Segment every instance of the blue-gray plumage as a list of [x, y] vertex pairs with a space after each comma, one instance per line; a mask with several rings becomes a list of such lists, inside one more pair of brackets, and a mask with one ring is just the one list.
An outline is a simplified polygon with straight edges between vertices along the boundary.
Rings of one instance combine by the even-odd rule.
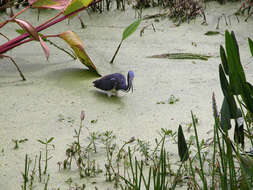
[[119, 73], [115, 73], [113, 74], [107, 75], [95, 81], [93, 81], [94, 86], [99, 89], [106, 91], [116, 91], [121, 90], [127, 92], [128, 92], [131, 88], [133, 92], [133, 87], [132, 82], [134, 78], [134, 72], [130, 70], [128, 73], [127, 78], [127, 82], [126, 84], [126, 80], [125, 76]]

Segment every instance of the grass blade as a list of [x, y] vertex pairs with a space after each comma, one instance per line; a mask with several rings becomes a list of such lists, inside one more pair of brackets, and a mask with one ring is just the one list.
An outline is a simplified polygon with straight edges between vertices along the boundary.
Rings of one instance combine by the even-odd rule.
[[253, 57], [253, 41], [249, 38], [248, 37], [248, 41], [251, 54]]
[[192, 122], [193, 124], [195, 135], [198, 152], [198, 154], [200, 165], [200, 176], [203, 183], [203, 189], [206, 190], [208, 189], [207, 184], [207, 183], [204, 172], [203, 167], [202, 156], [201, 158], [200, 147], [198, 137], [196, 126], [195, 120], [194, 117], [192, 110], [191, 112]]

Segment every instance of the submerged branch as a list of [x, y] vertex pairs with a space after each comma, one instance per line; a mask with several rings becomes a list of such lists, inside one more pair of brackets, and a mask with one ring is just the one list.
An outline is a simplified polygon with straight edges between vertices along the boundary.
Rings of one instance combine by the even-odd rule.
[[200, 54], [186, 53], [166, 53], [168, 54], [164, 54], [156, 55], [148, 56], [148, 58], [161, 58], [176, 59], [198, 59], [207, 61], [208, 59], [208, 58], [212, 57], [212, 56]]

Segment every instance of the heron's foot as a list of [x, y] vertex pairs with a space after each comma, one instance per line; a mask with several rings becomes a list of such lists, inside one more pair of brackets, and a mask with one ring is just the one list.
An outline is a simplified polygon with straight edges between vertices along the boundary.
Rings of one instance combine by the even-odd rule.
[[109, 91], [107, 93], [108, 97], [114, 96], [118, 96], [118, 91], [114, 90]]

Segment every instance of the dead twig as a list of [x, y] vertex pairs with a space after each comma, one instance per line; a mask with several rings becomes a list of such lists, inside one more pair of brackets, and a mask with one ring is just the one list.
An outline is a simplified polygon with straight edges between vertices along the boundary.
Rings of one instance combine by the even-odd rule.
[[22, 72], [12, 57], [5, 55], [0, 54], [0, 58], [9, 58], [10, 59], [17, 69], [23, 81], [27, 80], [26, 79], [23, 74]]

